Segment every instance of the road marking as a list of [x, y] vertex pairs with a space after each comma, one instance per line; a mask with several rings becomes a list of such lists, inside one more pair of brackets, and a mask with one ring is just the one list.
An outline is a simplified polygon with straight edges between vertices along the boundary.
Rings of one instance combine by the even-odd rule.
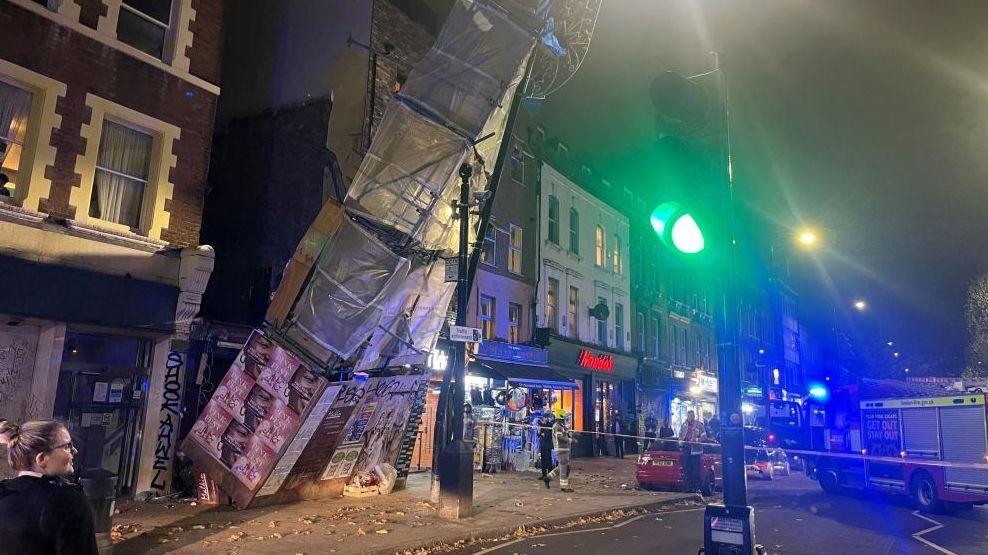
[[946, 527], [941, 523], [921, 514], [918, 510], [912, 512], [912, 515], [922, 519], [934, 525], [934, 526], [912, 534], [913, 538], [921, 542], [931, 548], [945, 555], [957, 555], [957, 554], [932, 542], [922, 537], [923, 535]]
[[[512, 540], [474, 553], [474, 555], [484, 555], [521, 542], [530, 541], [536, 538], [543, 538], [603, 531], [618, 529], [626, 525], [639, 520], [647, 516], [667, 515], [671, 514], [695, 511], [701, 510], [705, 510], [705, 506], [696, 508], [650, 513], [645, 513], [622, 521], [614, 525], [582, 530], [574, 530], [543, 534]], [[945, 552], [951, 555], [956, 555], [949, 552]]]

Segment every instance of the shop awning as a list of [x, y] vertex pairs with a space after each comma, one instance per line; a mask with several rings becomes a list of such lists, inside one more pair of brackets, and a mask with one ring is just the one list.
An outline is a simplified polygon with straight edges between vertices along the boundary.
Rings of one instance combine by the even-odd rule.
[[576, 383], [570, 379], [545, 367], [499, 361], [490, 359], [477, 359], [470, 362], [468, 370], [473, 373], [507, 381], [512, 384], [522, 387], [549, 389], [578, 389]]

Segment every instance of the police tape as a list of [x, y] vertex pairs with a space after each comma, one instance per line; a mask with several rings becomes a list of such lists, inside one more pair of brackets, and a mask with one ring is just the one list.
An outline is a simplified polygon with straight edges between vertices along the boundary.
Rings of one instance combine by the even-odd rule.
[[[984, 463], [944, 461], [926, 458], [908, 458], [908, 452], [902, 452], [900, 457], [868, 455], [866, 451], [859, 453], [850, 453], [796, 449], [788, 449], [778, 446], [751, 446], [745, 445], [745, 451], [763, 451], [770, 455], [780, 450], [788, 455], [799, 455], [805, 458], [809, 457], [837, 459], [849, 459], [872, 462], [899, 464], [908, 464], [920, 466], [980, 470], [988, 470], [988, 464]], [[681, 445], [687, 444], [721, 448], [722, 444], [717, 442], [685, 441], [672, 437], [660, 438], [656, 437], [593, 431], [567, 430], [572, 434], [579, 434], [593, 436], [607, 436], [646, 441], [652, 443], [666, 442]], [[533, 424], [525, 424], [482, 420], [478, 420], [476, 424], [522, 428], [533, 430], [552, 430], [551, 426], [540, 426]], [[988, 453], [984, 457], [988, 462]]]

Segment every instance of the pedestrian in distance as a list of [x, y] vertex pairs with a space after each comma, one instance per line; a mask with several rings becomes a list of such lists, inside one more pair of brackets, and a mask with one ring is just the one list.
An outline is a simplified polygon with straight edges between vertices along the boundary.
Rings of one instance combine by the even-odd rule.
[[567, 416], [567, 412], [562, 409], [558, 409], [555, 414], [555, 421], [552, 427], [553, 450], [557, 460], [557, 467], [549, 473], [550, 480], [555, 479], [558, 474], [561, 491], [567, 493], [574, 492], [569, 487], [571, 447], [574, 440], [572, 431], [568, 430], [565, 423]]
[[700, 474], [703, 449], [701, 442], [707, 440], [703, 424], [696, 416], [695, 411], [691, 410], [687, 414], [687, 418], [681, 427], [679, 437], [682, 446], [685, 480], [685, 489], [689, 492], [698, 492], [700, 488]]
[[50, 420], [28, 422], [20, 425], [0, 420], [0, 444], [6, 445], [8, 464], [18, 473], [16, 477], [0, 482], [0, 552], [23, 555], [98, 555], [93, 515], [82, 488], [68, 479], [74, 472], [73, 457], [76, 452], [70, 434], [63, 424]]
[[644, 434], [646, 438], [644, 442], [644, 452], [650, 449], [657, 435], [656, 429], [657, 427], [657, 422], [653, 414], [649, 414], [645, 421], [645, 425], [646, 429]]
[[615, 415], [612, 424], [611, 431], [614, 435], [615, 455], [614, 453], [615, 458], [623, 459], [625, 454], [624, 443], [624, 437], [621, 436], [625, 433], [625, 427], [623, 421], [619, 415]]
[[674, 443], [670, 442], [668, 438], [674, 438], [675, 434], [669, 422], [668, 418], [665, 418], [662, 425], [659, 430], [658, 436], [661, 441], [659, 449], [663, 451], [670, 451], [674, 450]]
[[548, 412], [537, 421], [539, 443], [541, 479], [544, 483], [546, 488], [549, 489], [551, 480], [549, 475], [554, 467], [552, 458], [553, 442], [553, 434], [552, 427], [554, 424], [554, 420]]
[[716, 413], [713, 413], [708, 420], [706, 427], [706, 432], [709, 439], [719, 442], [720, 440], [720, 433], [721, 423], [719, 418]]

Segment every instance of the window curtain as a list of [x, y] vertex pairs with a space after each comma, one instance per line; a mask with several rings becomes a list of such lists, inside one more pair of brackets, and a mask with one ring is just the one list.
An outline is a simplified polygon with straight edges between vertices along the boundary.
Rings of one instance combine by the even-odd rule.
[[0, 139], [6, 146], [5, 152], [0, 155], [5, 169], [16, 170], [19, 165], [21, 145], [24, 141], [27, 129], [31, 103], [31, 93], [13, 85], [0, 81]]
[[152, 140], [151, 136], [110, 121], [104, 121], [102, 136], [98, 157], [90, 215], [100, 219], [127, 225], [133, 228], [139, 227], [141, 210], [145, 187], [148, 177]]

